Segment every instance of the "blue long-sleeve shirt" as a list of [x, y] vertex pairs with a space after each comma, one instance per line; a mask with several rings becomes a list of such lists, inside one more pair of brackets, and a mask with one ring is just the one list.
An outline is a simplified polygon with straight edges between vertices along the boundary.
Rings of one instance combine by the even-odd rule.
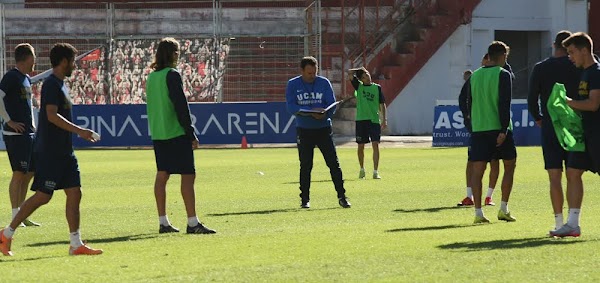
[[288, 112], [296, 116], [296, 126], [300, 128], [305, 128], [314, 129], [327, 127], [331, 127], [331, 118], [335, 112], [337, 107], [333, 107], [325, 113], [326, 118], [322, 119], [316, 119], [311, 116], [299, 115], [298, 112], [302, 109], [308, 110], [315, 108], [325, 108], [336, 101], [331, 83], [327, 78], [321, 76], [317, 76], [313, 83], [308, 83], [303, 81], [300, 75], [289, 80], [286, 89], [286, 103]]

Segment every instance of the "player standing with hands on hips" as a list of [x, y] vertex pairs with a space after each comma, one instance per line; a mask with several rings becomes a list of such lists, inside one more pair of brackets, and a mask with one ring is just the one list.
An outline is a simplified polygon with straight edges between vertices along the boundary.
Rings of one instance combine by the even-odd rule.
[[[31, 82], [29, 75], [34, 69], [36, 57], [34, 49], [29, 43], [23, 43], [16, 46], [15, 55], [16, 67], [5, 74], [0, 83], [0, 116], [4, 120], [3, 131], [3, 136], [12, 171], [12, 176], [9, 187], [9, 195], [12, 208], [12, 217], [14, 218], [26, 197], [28, 187], [35, 170], [35, 163], [33, 159], [33, 152], [35, 124], [32, 105]], [[40, 226], [38, 223], [25, 219], [20, 226]]]
[[71, 45], [67, 43], [57, 43], [50, 51], [50, 61], [54, 71], [44, 81], [41, 92], [41, 106], [37, 136], [34, 145], [34, 151], [37, 163], [32, 189], [36, 192], [23, 203], [19, 211], [8, 226], [0, 231], [0, 251], [7, 256], [12, 256], [11, 245], [13, 235], [20, 224], [37, 209], [51, 200], [54, 191], [63, 189], [66, 195], [66, 216], [70, 233], [69, 255], [95, 255], [102, 254], [102, 250], [91, 248], [83, 243], [80, 236], [80, 204], [82, 196], [79, 166], [72, 145], [72, 133], [76, 133], [80, 137], [91, 142], [96, 142], [93, 130], [79, 127], [72, 122], [72, 103], [70, 98], [69, 91], [64, 83], [64, 79], [70, 76], [75, 68], [75, 57], [77, 50]]
[[289, 80], [286, 89], [286, 98], [287, 108], [290, 113], [296, 116], [297, 145], [300, 163], [300, 188], [301, 208], [310, 208], [310, 193], [311, 173], [313, 165], [314, 150], [315, 146], [319, 148], [330, 171], [330, 175], [336, 189], [339, 205], [346, 209], [352, 207], [346, 198], [342, 173], [337, 155], [333, 137], [331, 118], [336, 110], [336, 106], [326, 111], [324, 109], [336, 102], [332, 86], [327, 78], [317, 75], [318, 63], [314, 57], [303, 57], [300, 63], [301, 75]]
[[147, 100], [147, 111], [149, 127], [151, 134], [157, 167], [154, 190], [159, 219], [159, 233], [166, 233], [179, 232], [179, 230], [171, 225], [166, 214], [166, 186], [171, 174], [181, 174], [181, 193], [184, 203], [188, 219], [187, 234], [213, 234], [217, 232], [206, 227], [198, 220], [195, 208], [195, 193], [194, 184], [196, 175], [193, 149], [198, 148], [198, 142], [192, 122], [189, 108], [183, 89], [181, 75], [175, 68], [178, 62], [180, 43], [173, 38], [163, 38], [158, 45], [154, 61], [151, 66], [154, 70], [148, 77], [146, 84]]

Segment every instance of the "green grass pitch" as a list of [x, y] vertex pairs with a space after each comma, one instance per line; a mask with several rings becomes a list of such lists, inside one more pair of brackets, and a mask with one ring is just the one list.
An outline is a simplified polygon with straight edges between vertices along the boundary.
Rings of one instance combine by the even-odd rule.
[[[152, 150], [77, 150], [82, 173], [83, 193], [81, 212], [83, 238], [93, 247], [105, 249], [102, 256], [68, 257], [68, 230], [64, 214], [65, 193], [57, 192], [51, 202], [34, 213], [32, 220], [42, 223], [43, 227], [18, 229], [13, 242], [14, 257], [0, 257], [0, 282], [157, 282], [180, 281], [261, 282], [463, 282], [471, 281], [512, 282], [565, 281], [593, 282], [600, 280], [600, 258], [596, 255], [600, 247], [600, 178], [587, 172], [584, 176], [585, 192], [582, 214], [582, 237], [575, 239], [553, 239], [545, 237], [554, 223], [548, 192], [548, 181], [539, 147], [520, 147], [513, 194], [508, 206], [518, 222], [507, 223], [496, 220], [498, 206], [483, 208], [492, 223], [488, 225], [472, 225], [474, 209], [455, 206], [464, 196], [465, 148], [383, 148], [380, 169], [382, 180], [359, 180], [355, 148], [338, 148], [348, 196], [353, 206], [349, 209], [340, 209], [326, 165], [316, 149], [310, 210], [299, 209], [298, 185], [299, 163], [296, 149], [200, 149], [195, 152], [197, 173], [197, 206], [201, 221], [219, 232], [214, 235], [158, 234], [158, 222], [153, 194], [155, 167]], [[172, 176], [168, 190], [168, 211], [170, 220], [177, 227], [185, 229], [186, 218], [178, 186], [180, 177]], [[9, 220], [8, 186], [10, 170], [5, 152], [0, 154], [0, 225], [5, 226]], [[366, 150], [367, 178], [372, 168], [370, 147]], [[494, 197], [499, 206], [500, 192], [498, 187]]]

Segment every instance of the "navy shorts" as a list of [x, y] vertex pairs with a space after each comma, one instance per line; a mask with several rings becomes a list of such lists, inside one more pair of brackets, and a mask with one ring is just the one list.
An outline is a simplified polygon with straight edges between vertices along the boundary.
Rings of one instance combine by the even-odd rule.
[[153, 144], [157, 169], [157, 171], [165, 171], [170, 174], [195, 174], [195, 170], [194, 155], [192, 147], [192, 141], [186, 136], [180, 136], [175, 138], [166, 140], [153, 140]]
[[[468, 157], [467, 161], [471, 162], [472, 160], [473, 162], [471, 155], [471, 136], [468, 140], [467, 145], [468, 145], [467, 150]], [[494, 153], [492, 157], [492, 160], [496, 160], [500, 159], [498, 157], [499, 153], [498, 148], [497, 149]]]
[[585, 170], [600, 174], [600, 137], [595, 137], [590, 138], [586, 136], [585, 143], [586, 148], [585, 152], [569, 152], [567, 167], [576, 169]]
[[503, 144], [498, 147], [495, 145], [499, 131], [488, 131], [486, 132], [479, 132], [471, 134], [471, 151], [470, 155], [471, 161], [483, 161], [488, 162], [494, 159], [498, 159], [511, 160], [516, 158], [517, 154], [512, 133], [509, 131]]
[[33, 153], [34, 134], [25, 134], [23, 135], [5, 135], [3, 136], [6, 146], [7, 152], [11, 166], [13, 172], [18, 171], [25, 173], [35, 171], [35, 165]]
[[63, 155], [57, 155], [45, 153], [35, 153], [37, 162], [37, 166], [32, 185], [31, 190], [36, 191], [40, 191], [44, 193], [52, 195], [55, 190], [66, 189], [70, 188], [81, 187], [80, 170], [79, 172], [78, 161], [74, 153]]
[[563, 163], [565, 166], [569, 154], [560, 144], [557, 137], [553, 126], [551, 121], [544, 120], [542, 123], [541, 132], [541, 143], [543, 154], [545, 166], [545, 170], [552, 169], [563, 169]]
[[375, 142], [379, 142], [381, 138], [381, 125], [377, 123], [373, 123], [372, 121], [368, 120], [363, 120], [361, 121], [356, 121], [356, 143], [360, 144], [364, 144], [368, 143], [372, 141]]

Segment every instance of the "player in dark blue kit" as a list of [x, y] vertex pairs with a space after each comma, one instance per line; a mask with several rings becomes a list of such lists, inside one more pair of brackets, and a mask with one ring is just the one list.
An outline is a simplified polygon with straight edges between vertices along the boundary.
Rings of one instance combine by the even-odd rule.
[[342, 173], [335, 147], [331, 125], [331, 118], [335, 112], [336, 106], [326, 111], [327, 107], [336, 101], [330, 81], [325, 77], [317, 76], [318, 64], [314, 57], [304, 57], [300, 64], [302, 74], [289, 80], [286, 89], [286, 99], [288, 111], [296, 116], [297, 144], [300, 162], [300, 188], [301, 208], [310, 208], [310, 191], [311, 173], [313, 165], [314, 150], [315, 146], [319, 148], [330, 171], [331, 177], [334, 184], [340, 206], [350, 209], [351, 205], [346, 198]]
[[545, 167], [548, 173], [550, 184], [550, 197], [555, 218], [555, 229], [559, 229], [564, 224], [563, 215], [563, 209], [564, 199], [562, 187], [562, 178], [563, 164], [566, 164], [568, 153], [560, 144], [553, 126], [552, 121], [547, 109], [548, 100], [555, 84], [558, 83], [564, 84], [567, 91], [567, 96], [571, 97], [575, 97], [577, 90], [581, 73], [569, 59], [566, 49], [562, 45], [562, 41], [570, 36], [572, 32], [566, 31], [559, 31], [556, 36], [553, 44], [554, 52], [553, 56], [539, 62], [534, 67], [530, 79], [528, 101], [528, 106], [529, 112], [541, 129], [541, 142]]
[[569, 208], [569, 213], [567, 221], [561, 228], [550, 231], [550, 236], [563, 237], [569, 236], [578, 237], [581, 233], [579, 221], [584, 191], [582, 177], [585, 170], [600, 174], [600, 126], [600, 82], [600, 65], [592, 53], [593, 42], [588, 35], [582, 32], [576, 32], [562, 42], [568, 53], [571, 60], [577, 68], [583, 69], [580, 79], [577, 94], [573, 99], [567, 97], [567, 104], [572, 108], [581, 113], [585, 144], [585, 152], [569, 152], [567, 164], [567, 200]]
[[72, 145], [72, 133], [76, 133], [80, 137], [91, 142], [96, 142], [96, 134], [91, 130], [79, 127], [72, 122], [72, 104], [68, 89], [64, 83], [64, 79], [70, 76], [75, 67], [75, 57], [77, 50], [68, 43], [58, 43], [50, 51], [50, 60], [53, 67], [53, 73], [45, 79], [41, 92], [41, 107], [39, 115], [39, 126], [34, 148], [37, 163], [32, 189], [36, 192], [23, 203], [20, 210], [12, 221], [10, 225], [0, 231], [0, 250], [4, 255], [12, 256], [11, 245], [12, 237], [20, 223], [40, 207], [48, 203], [56, 190], [64, 190], [66, 197], [66, 216], [70, 233], [70, 240], [69, 255], [94, 255], [101, 254], [102, 250], [93, 249], [83, 243], [80, 236], [80, 204], [82, 196], [79, 167]]
[[[4, 121], [3, 128], [3, 136], [12, 171], [13, 172], [9, 187], [9, 193], [12, 209], [12, 219], [18, 213], [19, 207], [25, 199], [29, 185], [35, 170], [35, 163], [33, 159], [33, 148], [35, 128], [35, 122], [33, 116], [31, 88], [31, 81], [28, 74], [33, 72], [36, 58], [34, 49], [29, 43], [23, 43], [16, 46], [15, 51], [16, 67], [5, 74], [0, 83], [0, 115]], [[40, 226], [38, 223], [25, 219], [20, 226]]]

